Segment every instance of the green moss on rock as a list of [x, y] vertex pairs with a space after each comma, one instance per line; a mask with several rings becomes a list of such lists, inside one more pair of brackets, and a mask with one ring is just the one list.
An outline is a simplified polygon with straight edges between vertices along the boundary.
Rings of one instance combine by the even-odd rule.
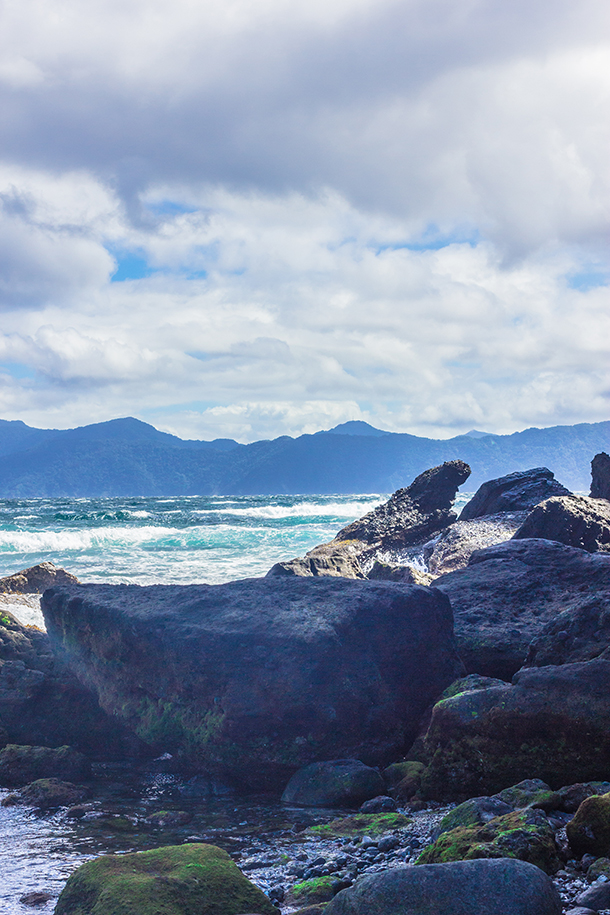
[[307, 903], [320, 903], [330, 900], [334, 896], [332, 885], [335, 878], [328, 876], [324, 876], [317, 878], [313, 878], [294, 885], [290, 893], [296, 904]]
[[526, 808], [493, 819], [481, 826], [456, 828], [441, 835], [436, 842], [426, 848], [417, 860], [416, 864], [430, 864], [484, 858], [517, 858], [533, 864], [550, 874], [556, 873], [560, 866], [552, 828], [543, 813], [537, 809]]
[[256, 912], [262, 915], [278, 915], [278, 911], [266, 896], [242, 874], [226, 852], [214, 846], [203, 844], [187, 844], [122, 855], [105, 855], [80, 866], [69, 879], [58, 900], [54, 915], [236, 915], [247, 912]]
[[396, 812], [386, 812], [374, 814], [356, 814], [351, 816], [335, 819], [326, 824], [309, 827], [307, 833], [323, 838], [337, 836], [361, 836], [365, 835], [376, 836], [392, 830], [404, 828], [412, 822], [411, 818]]
[[603, 876], [610, 880], [610, 859], [607, 857], [599, 857], [591, 864], [586, 873], [586, 877], [589, 882], [593, 882], [598, 879], [598, 877]]
[[571, 847], [578, 856], [587, 853], [598, 855], [607, 855], [610, 851], [610, 794], [592, 796], [583, 801], [579, 807], [573, 819], [566, 824], [566, 832]]

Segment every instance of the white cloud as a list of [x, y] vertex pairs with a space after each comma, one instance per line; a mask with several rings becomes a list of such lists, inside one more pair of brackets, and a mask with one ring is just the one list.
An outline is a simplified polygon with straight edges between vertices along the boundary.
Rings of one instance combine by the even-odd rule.
[[[595, 0], [528, 3], [337, 0], [297, 6], [282, 0], [243, 2], [58, 0], [6, 6], [0, 31], [0, 96], [4, 109], [0, 181], [0, 305], [3, 310], [0, 368], [0, 416], [60, 427], [132, 413], [182, 435], [249, 439], [305, 431], [360, 417], [386, 428], [443, 436], [475, 426], [495, 430], [608, 418], [610, 328], [605, 235], [610, 193], [605, 159], [609, 138], [608, 6]], [[109, 282], [118, 262], [133, 280]]]

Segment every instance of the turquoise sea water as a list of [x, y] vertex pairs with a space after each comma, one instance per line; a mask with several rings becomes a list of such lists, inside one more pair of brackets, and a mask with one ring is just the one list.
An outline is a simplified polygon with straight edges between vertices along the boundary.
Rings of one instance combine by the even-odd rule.
[[[164, 583], [222, 582], [241, 578], [261, 576], [276, 562], [300, 556], [318, 544], [331, 540], [340, 529], [387, 499], [387, 494], [345, 495], [219, 496], [209, 497], [0, 500], [0, 577], [43, 561], [51, 561], [85, 581], [97, 582]], [[455, 505], [458, 512], [469, 496], [461, 493]]]

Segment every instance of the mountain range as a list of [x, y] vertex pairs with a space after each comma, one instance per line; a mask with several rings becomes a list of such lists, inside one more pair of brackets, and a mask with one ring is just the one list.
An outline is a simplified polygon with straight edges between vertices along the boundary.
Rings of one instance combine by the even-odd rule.
[[419, 473], [446, 460], [461, 458], [471, 465], [473, 473], [462, 489], [473, 492], [483, 481], [515, 471], [540, 466], [549, 467], [560, 481], [573, 491], [588, 491], [590, 484], [590, 461], [597, 452], [610, 449], [610, 422], [530, 429], [508, 435], [490, 434], [476, 430], [447, 440], [437, 440], [401, 433], [385, 432], [361, 421], [344, 423], [330, 430], [293, 438], [286, 436], [244, 445], [226, 438], [212, 441], [187, 440], [156, 430], [153, 426], [133, 418], [123, 418], [67, 430], [36, 429], [20, 421], [0, 420], [0, 498], [206, 495], [210, 494], [387, 493], [409, 484]]

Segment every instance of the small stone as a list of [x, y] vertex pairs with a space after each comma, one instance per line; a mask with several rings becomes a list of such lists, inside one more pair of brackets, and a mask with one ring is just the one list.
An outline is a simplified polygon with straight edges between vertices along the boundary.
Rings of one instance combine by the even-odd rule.
[[384, 812], [391, 812], [397, 810], [397, 803], [392, 797], [381, 795], [366, 801], [361, 805], [360, 810], [361, 813], [370, 814]]
[[378, 842], [378, 847], [380, 851], [385, 852], [389, 851], [399, 846], [399, 839], [395, 836], [389, 835], [381, 837]]
[[18, 901], [24, 905], [34, 907], [43, 905], [51, 899], [53, 898], [52, 894], [42, 891], [36, 891], [23, 895]]
[[377, 842], [369, 836], [363, 836], [361, 842], [361, 848], [367, 849], [373, 846], [377, 847]]

